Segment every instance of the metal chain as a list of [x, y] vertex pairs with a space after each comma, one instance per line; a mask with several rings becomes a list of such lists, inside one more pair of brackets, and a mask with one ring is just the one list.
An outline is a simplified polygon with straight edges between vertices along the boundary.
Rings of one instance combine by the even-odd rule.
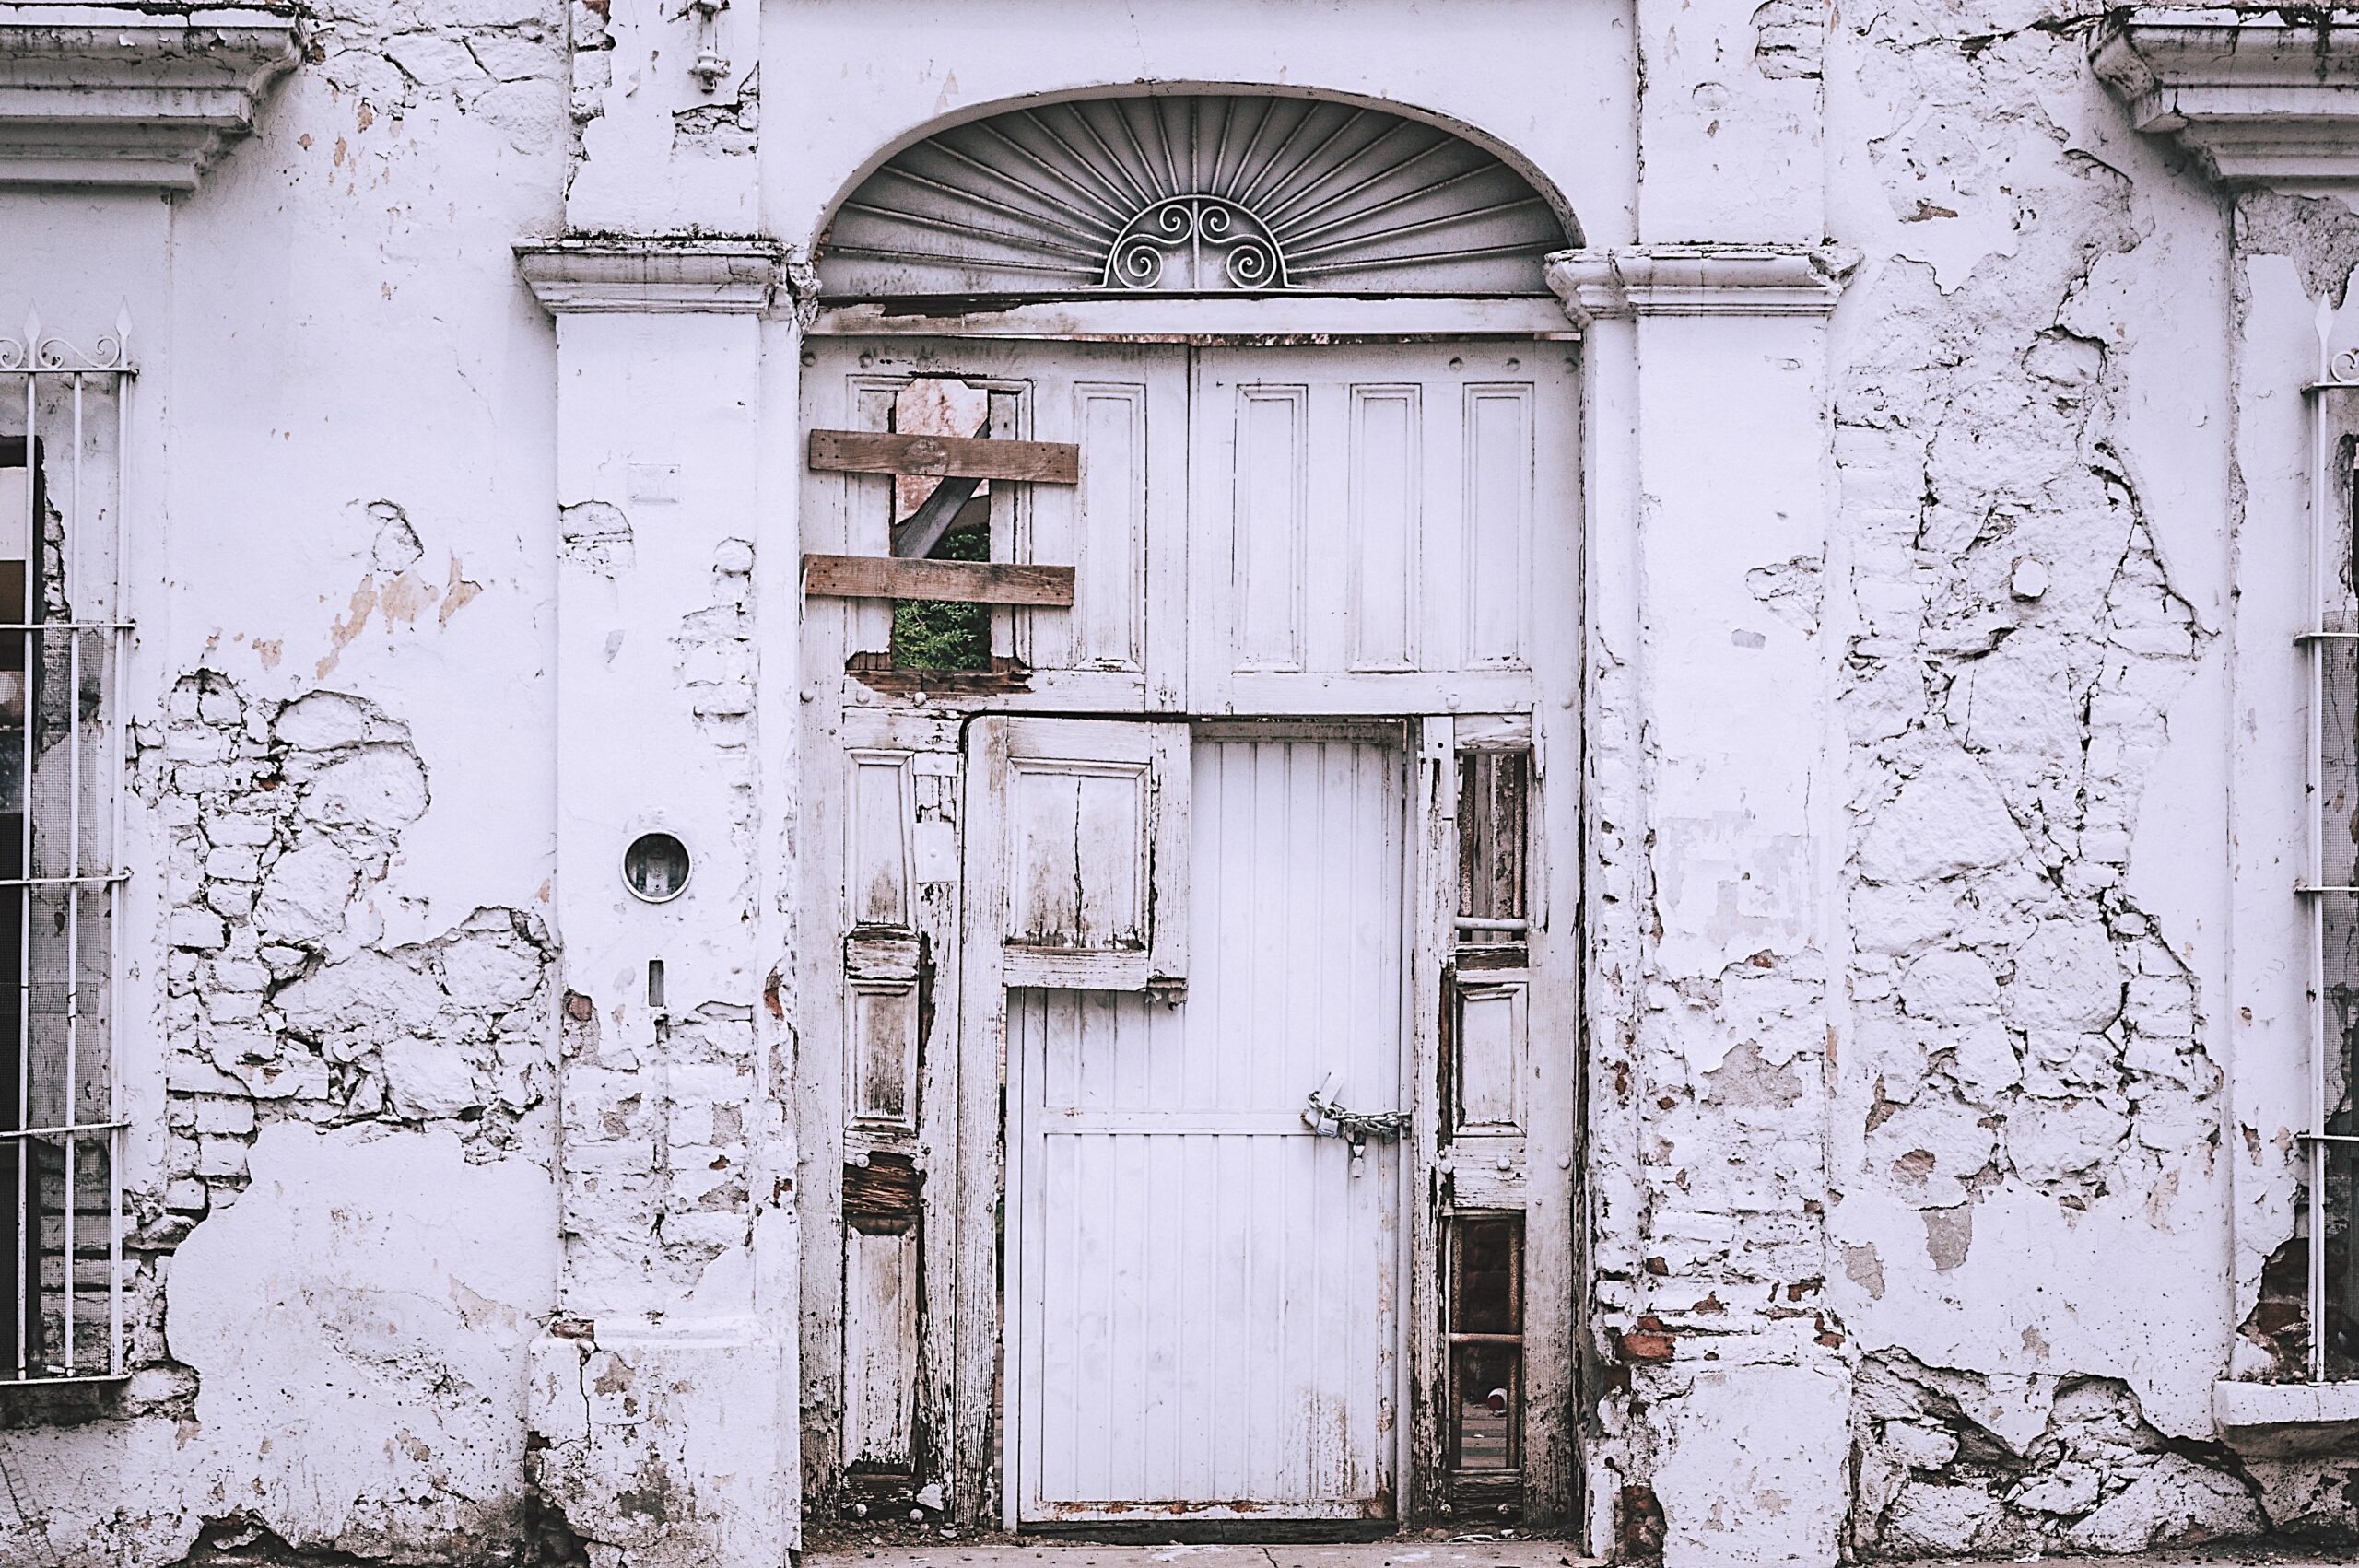
[[1325, 1096], [1321, 1090], [1311, 1091], [1301, 1120], [1320, 1136], [1342, 1137], [1356, 1146], [1370, 1141], [1395, 1141], [1407, 1131], [1410, 1118], [1406, 1111], [1363, 1113], [1351, 1111]]

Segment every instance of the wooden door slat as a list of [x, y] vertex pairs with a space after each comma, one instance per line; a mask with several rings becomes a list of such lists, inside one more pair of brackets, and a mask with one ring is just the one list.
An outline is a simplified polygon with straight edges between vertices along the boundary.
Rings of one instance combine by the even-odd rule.
[[975, 478], [1065, 485], [1077, 484], [1079, 477], [1079, 447], [1074, 443], [964, 438], [814, 428], [809, 437], [808, 466], [815, 471]]
[[1075, 568], [1022, 563], [921, 560], [892, 557], [809, 554], [804, 557], [804, 589], [808, 596], [952, 602], [1069, 607], [1074, 603]]

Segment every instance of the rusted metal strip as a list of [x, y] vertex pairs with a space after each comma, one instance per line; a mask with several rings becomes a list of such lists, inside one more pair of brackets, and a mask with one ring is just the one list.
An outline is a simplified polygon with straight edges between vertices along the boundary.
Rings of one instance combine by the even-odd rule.
[[1075, 568], [999, 562], [964, 562], [811, 554], [804, 557], [804, 585], [805, 595], [1071, 607], [1074, 601]]
[[958, 477], [1070, 485], [1079, 482], [1077, 444], [839, 430], [816, 429], [809, 434], [808, 464], [814, 471]]

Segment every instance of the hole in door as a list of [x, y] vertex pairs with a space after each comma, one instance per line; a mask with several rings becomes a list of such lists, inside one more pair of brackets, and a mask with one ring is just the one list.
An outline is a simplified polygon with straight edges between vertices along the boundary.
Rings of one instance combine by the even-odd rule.
[[[895, 479], [891, 547], [898, 557], [984, 562], [992, 557], [992, 483], [983, 479], [903, 474]], [[897, 600], [894, 603], [890, 649], [896, 669], [975, 671], [991, 668], [992, 647], [992, 607], [984, 603]], [[902, 388], [894, 400], [893, 428], [897, 432], [987, 439], [993, 432], [992, 397], [989, 390], [956, 377], [920, 377]]]

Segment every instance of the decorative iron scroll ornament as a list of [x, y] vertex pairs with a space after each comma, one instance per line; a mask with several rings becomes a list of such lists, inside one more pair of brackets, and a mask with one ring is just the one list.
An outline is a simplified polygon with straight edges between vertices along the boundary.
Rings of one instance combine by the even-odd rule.
[[1134, 218], [1116, 240], [1109, 253], [1104, 280], [1105, 287], [1146, 289], [1175, 287], [1189, 290], [1283, 288], [1287, 287], [1285, 263], [1274, 243], [1250, 211], [1217, 197], [1182, 196], [1166, 199]]
[[898, 153], [853, 191], [820, 247], [821, 298], [843, 300], [898, 297], [1062, 296], [1144, 291], [1544, 295], [1540, 259], [1570, 242], [1553, 203], [1496, 155], [1446, 130], [1376, 109], [1307, 99], [1208, 94], [1102, 99], [1014, 111], [945, 130]]
[[86, 353], [60, 338], [44, 334], [37, 315], [29, 310], [19, 338], [0, 336], [0, 371], [118, 371], [129, 369], [128, 348], [130, 321], [127, 307], [119, 313], [113, 333], [98, 337], [92, 352]]

